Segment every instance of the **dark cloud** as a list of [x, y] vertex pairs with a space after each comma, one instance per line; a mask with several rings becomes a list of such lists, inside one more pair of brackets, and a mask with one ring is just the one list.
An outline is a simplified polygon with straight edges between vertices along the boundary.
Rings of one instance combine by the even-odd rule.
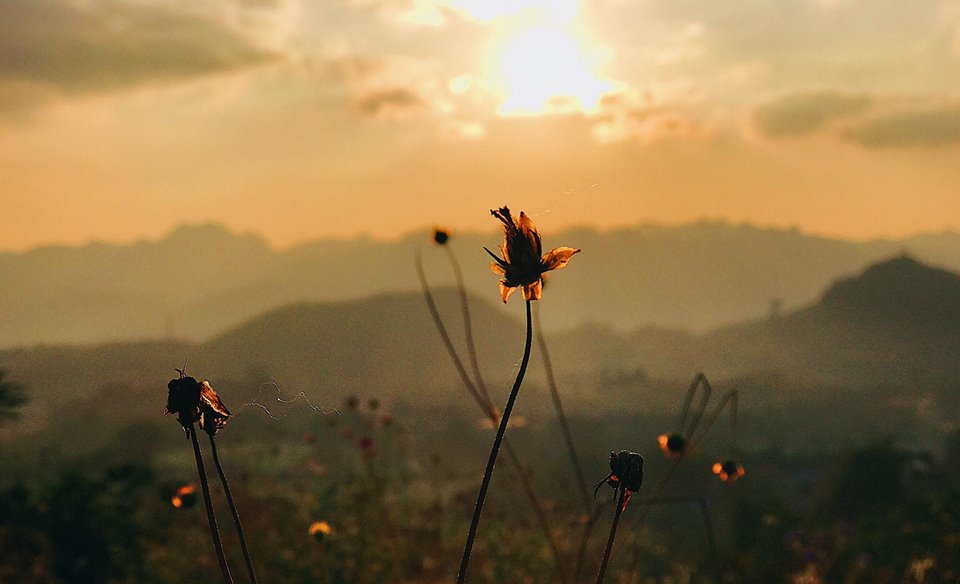
[[254, 46], [241, 36], [210, 21], [156, 6], [105, 0], [80, 4], [59, 0], [3, 0], [0, 22], [0, 83], [46, 87], [63, 94], [74, 94], [113, 90], [151, 82], [180, 79], [235, 69], [266, 61], [276, 56]]
[[393, 88], [389, 89], [374, 91], [361, 96], [356, 101], [356, 107], [361, 113], [374, 117], [402, 117], [408, 114], [429, 108], [427, 101], [417, 93], [407, 88]]
[[872, 101], [869, 97], [826, 92], [792, 94], [758, 106], [753, 113], [754, 126], [764, 135], [773, 138], [785, 138], [806, 135], [818, 130], [839, 119], [861, 113], [871, 105]]
[[949, 105], [921, 110], [896, 112], [869, 120], [846, 130], [843, 135], [848, 140], [867, 147], [934, 146], [960, 143], [960, 103], [954, 103]]

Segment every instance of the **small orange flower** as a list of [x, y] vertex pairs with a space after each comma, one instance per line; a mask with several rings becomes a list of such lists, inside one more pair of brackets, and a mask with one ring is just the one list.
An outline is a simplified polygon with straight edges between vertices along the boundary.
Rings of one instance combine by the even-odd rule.
[[332, 529], [330, 525], [327, 521], [315, 521], [309, 526], [308, 531], [309, 535], [310, 535], [319, 541], [330, 535], [332, 533]]
[[713, 473], [718, 475], [721, 480], [725, 482], [734, 482], [745, 475], [745, 471], [742, 465], [740, 465], [736, 460], [727, 460], [720, 462], [716, 462], [712, 468]]
[[171, 498], [171, 503], [173, 507], [178, 509], [183, 508], [190, 508], [195, 504], [197, 499], [196, 490], [196, 486], [192, 484], [181, 486]]
[[658, 443], [661, 450], [667, 457], [673, 458], [681, 456], [685, 454], [687, 449], [687, 443], [685, 438], [679, 433], [673, 433], [671, 434], [661, 434], [658, 438]]
[[491, 214], [504, 224], [504, 244], [500, 246], [502, 259], [485, 247], [486, 252], [496, 261], [490, 265], [493, 272], [503, 277], [499, 284], [501, 296], [505, 304], [515, 288], [522, 287], [523, 298], [528, 301], [541, 299], [544, 272], [565, 267], [571, 257], [582, 250], [568, 247], [560, 247], [543, 254], [541, 239], [533, 223], [527, 215], [521, 211], [519, 218], [514, 218], [507, 206], [496, 210], [491, 210]]

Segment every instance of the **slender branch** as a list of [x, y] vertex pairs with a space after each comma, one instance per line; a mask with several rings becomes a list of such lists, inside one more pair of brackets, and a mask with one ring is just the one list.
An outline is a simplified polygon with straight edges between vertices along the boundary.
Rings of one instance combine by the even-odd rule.
[[593, 507], [586, 479], [579, 459], [576, 450], [573, 439], [558, 390], [549, 353], [540, 323], [539, 308], [536, 308], [534, 314], [537, 342], [542, 355], [548, 386], [570, 460], [573, 467], [585, 513], [591, 515]]
[[480, 393], [490, 402], [490, 399], [488, 391], [480, 370], [477, 352], [475, 346], [467, 295], [462, 273], [458, 262], [449, 245], [443, 245], [455, 276], [457, 286], [459, 293], [464, 326], [464, 330], [468, 356], [470, 358], [475, 380]]
[[[415, 255], [415, 265], [427, 306], [436, 328], [465, 388], [486, 416], [497, 426], [501, 421], [488, 395], [481, 393], [468, 374], [464, 365], [452, 342], [438, 310], [423, 268], [420, 249], [418, 248]], [[551, 529], [545, 513], [533, 487], [530, 478], [508, 438], [504, 437], [503, 445], [507, 458], [520, 479], [522, 487], [552, 552], [558, 573], [562, 575], [563, 580], [567, 581], [567, 575], [563, 567], [562, 555]]]
[[703, 389], [699, 405], [689, 428], [689, 435], [693, 435], [706, 408], [712, 393], [712, 387], [706, 377], [703, 373], [697, 373], [688, 390], [681, 416], [678, 431], [682, 433], [686, 430], [686, 422], [692, 401], [697, 389], [702, 385]]
[[602, 584], [605, 576], [618, 526], [625, 505], [624, 501], [626, 492], [622, 485], [618, 489], [618, 497], [613, 521], [602, 561], [599, 570], [596, 582], [598, 584]]
[[200, 481], [210, 529], [216, 553], [223, 577], [226, 584], [233, 584], [233, 580], [231, 576], [224, 552], [218, 529], [213, 507], [199, 443], [196, 434], [196, 427], [192, 422], [189, 431], [193, 446]]
[[415, 264], [424, 297], [435, 325], [446, 349], [464, 385], [473, 398], [486, 409], [492, 409], [489, 399], [485, 400], [483, 395], [478, 390], [476, 386], [470, 378], [454, 346], [440, 315], [424, 272], [420, 248], [416, 248]]
[[212, 456], [221, 481], [230, 511], [232, 515], [238, 536], [249, 577], [251, 584], [257, 584], [258, 583], [249, 552], [239, 514], [234, 501], [225, 473], [219, 460], [215, 437], [211, 434], [208, 435], [211, 446]]
[[526, 308], [526, 332], [524, 350], [519, 370], [507, 401], [491, 451], [481, 485], [466, 542], [457, 580], [458, 584], [465, 582], [467, 570], [481, 515], [483, 506], [496, 461], [508, 424], [509, 418], [513, 408], [528, 365], [531, 350], [532, 338], [531, 301], [527, 300], [525, 304]]

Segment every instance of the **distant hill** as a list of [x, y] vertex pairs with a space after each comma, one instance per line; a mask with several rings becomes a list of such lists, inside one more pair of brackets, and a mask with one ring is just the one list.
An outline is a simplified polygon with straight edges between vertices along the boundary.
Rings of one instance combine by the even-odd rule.
[[[92, 244], [80, 247], [50, 247], [17, 254], [0, 254], [0, 347], [48, 343], [81, 343], [166, 338], [199, 341], [272, 308], [296, 302], [338, 301], [419, 289], [413, 268], [414, 248], [427, 245], [424, 256], [431, 281], [438, 286], [453, 283], [444, 255], [431, 247], [424, 232], [393, 241], [366, 239], [316, 241], [278, 252], [254, 234], [236, 234], [216, 225], [182, 226], [161, 240], [124, 245]], [[897, 241], [852, 242], [809, 236], [795, 230], [764, 229], [720, 223], [699, 223], [674, 227], [648, 225], [607, 232], [579, 229], [545, 233], [545, 246], [572, 245], [585, 250], [551, 284], [551, 311], [544, 315], [545, 326], [554, 331], [590, 322], [611, 324], [619, 332], [646, 325], [702, 331], [766, 314], [777, 298], [789, 309], [812, 301], [828, 282], [872, 262], [906, 250], [923, 260], [960, 269], [960, 234], [947, 233]], [[455, 234], [450, 244], [460, 260], [470, 293], [495, 298], [496, 285], [481, 247], [497, 245], [500, 236], [493, 230], [487, 234]]]
[[[272, 310], [201, 343], [163, 341], [81, 346], [44, 346], [0, 351], [0, 366], [30, 389], [29, 426], [40, 429], [85, 411], [84, 424], [156, 416], [162, 407], [165, 383], [186, 358], [190, 369], [228, 391], [233, 401], [272, 400], [275, 390], [261, 384], [276, 381], [288, 397], [302, 391], [323, 405], [336, 406], [345, 395], [357, 394], [421, 405], [456, 404], [472, 408], [434, 328], [420, 293], [398, 293], [339, 303], [300, 303]], [[661, 381], [683, 382], [702, 369], [716, 381], [754, 378], [779, 380], [781, 387], [876, 387], [894, 385], [913, 387], [956, 385], [960, 367], [960, 276], [901, 256], [873, 265], [860, 274], [833, 283], [817, 302], [782, 315], [760, 318], [700, 335], [647, 327], [624, 333], [607, 326], [587, 325], [546, 335], [557, 372], [572, 407], [610, 409], [643, 397], [648, 404], [677, 402], [677, 394], [662, 394]], [[522, 303], [516, 301], [505, 307], [490, 295], [470, 298], [483, 372], [493, 395], [504, 397], [522, 349]], [[458, 296], [452, 289], [439, 289], [435, 294], [453, 338], [463, 348]], [[539, 354], [535, 349], [526, 392], [544, 395], [544, 377]], [[558, 309], [548, 296], [538, 307], [545, 316]], [[778, 403], [788, 396], [774, 393], [767, 397]], [[525, 403], [548, 403], [546, 398]]]

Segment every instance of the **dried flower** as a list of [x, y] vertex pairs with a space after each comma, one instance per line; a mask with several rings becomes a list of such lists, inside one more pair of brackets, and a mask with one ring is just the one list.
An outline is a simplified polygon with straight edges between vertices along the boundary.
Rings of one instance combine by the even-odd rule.
[[199, 407], [200, 409], [200, 428], [212, 436], [216, 434], [226, 423], [231, 414], [219, 397], [216, 391], [207, 380], [200, 383], [201, 390]]
[[178, 488], [176, 492], [171, 498], [171, 503], [173, 507], [178, 509], [183, 508], [189, 508], [195, 506], [197, 499], [196, 490], [196, 486], [192, 484], [188, 484]]
[[622, 450], [616, 453], [611, 451], [609, 459], [611, 474], [606, 481], [611, 487], [616, 488], [620, 487], [622, 482], [623, 488], [631, 492], [637, 492], [641, 487], [643, 480], [643, 470], [644, 460], [640, 454], [626, 450]]
[[661, 434], [658, 438], [658, 443], [661, 450], [667, 457], [674, 458], [684, 455], [687, 450], [687, 441], [680, 433], [673, 433], [671, 434]]
[[746, 474], [743, 466], [736, 461], [731, 459], [724, 461], [715, 463], [712, 468], [713, 473], [718, 475], [721, 480], [725, 482], [734, 482]]
[[435, 227], [433, 234], [433, 238], [434, 242], [438, 245], [445, 245], [448, 241], [450, 237], [450, 233], [449, 230], [439, 227]]
[[493, 272], [504, 277], [499, 282], [501, 296], [505, 304], [515, 288], [522, 287], [523, 299], [528, 300], [539, 300], [542, 294], [543, 274], [548, 271], [565, 267], [571, 257], [582, 250], [568, 247], [555, 248], [543, 255], [541, 238], [529, 217], [521, 211], [519, 218], [514, 218], [507, 206], [496, 210], [491, 210], [491, 214], [504, 224], [504, 244], [500, 246], [502, 259], [485, 247], [486, 252], [496, 261], [490, 265]]
[[177, 414], [179, 422], [189, 438], [189, 429], [200, 417], [201, 386], [195, 378], [181, 375], [180, 378], [170, 380], [168, 384], [168, 397], [165, 414]]
[[644, 459], [640, 454], [630, 451], [622, 450], [618, 452], [611, 451], [609, 461], [611, 472], [595, 486], [595, 494], [605, 482], [615, 490], [623, 489], [625, 493], [624, 508], [629, 500], [631, 495], [639, 490], [643, 481], [643, 471]]
[[322, 540], [333, 533], [330, 524], [326, 521], [315, 521], [308, 527], [308, 534], [318, 540]]

